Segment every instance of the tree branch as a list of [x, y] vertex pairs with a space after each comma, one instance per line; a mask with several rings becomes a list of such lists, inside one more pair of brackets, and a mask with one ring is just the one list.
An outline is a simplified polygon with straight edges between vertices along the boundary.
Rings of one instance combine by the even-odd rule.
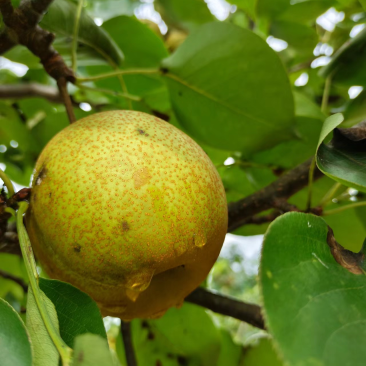
[[58, 90], [54, 87], [36, 83], [30, 83], [26, 84], [20, 84], [0, 85], [0, 99], [18, 99], [34, 97], [39, 97], [44, 98], [51, 102], [56, 103], [62, 103], [63, 100]]
[[65, 77], [61, 77], [57, 80], [57, 84], [66, 109], [67, 113], [70, 123], [74, 123], [76, 120], [75, 115], [73, 109], [73, 105], [70, 97], [67, 90], [67, 81]]
[[[274, 207], [278, 207], [280, 201], [282, 208], [284, 201], [308, 185], [308, 179], [309, 171], [312, 160], [312, 158], [304, 163], [291, 170], [266, 187], [236, 202], [230, 203], [228, 207], [229, 211], [229, 218], [228, 233], [245, 224], [247, 220], [261, 212], [270, 209]], [[323, 175], [320, 170], [316, 167], [314, 171], [314, 181], [318, 179]]]
[[2, 32], [1, 34], [0, 32], [0, 54], [4, 53], [11, 49], [16, 43], [12, 41], [6, 32]]
[[131, 323], [129, 322], [125, 322], [121, 319], [121, 332], [125, 350], [125, 354], [127, 365], [128, 366], [137, 366], [137, 363], [133, 344], [131, 330]]
[[55, 35], [37, 26], [47, 8], [51, 4], [52, 0], [23, 0], [17, 9], [14, 9], [10, 0], [0, 0], [0, 11], [3, 16], [3, 20], [6, 27], [0, 39], [0, 55], [11, 48], [12, 44], [20, 44], [25, 46], [35, 55], [40, 58], [42, 64], [47, 73], [57, 81], [71, 123], [75, 121], [75, 116], [73, 115], [72, 104], [66, 90], [66, 82], [75, 82], [75, 76], [73, 71], [67, 66], [59, 53], [53, 48], [52, 43]]
[[0, 269], [0, 277], [11, 280], [21, 286], [24, 292], [27, 292], [28, 290], [28, 286], [22, 279], [15, 276], [11, 274]]
[[186, 297], [185, 301], [207, 308], [217, 313], [235, 318], [250, 324], [261, 329], [265, 329], [263, 317], [261, 313], [261, 309], [258, 305], [247, 303], [217, 294], [211, 292], [203, 288], [199, 287]]

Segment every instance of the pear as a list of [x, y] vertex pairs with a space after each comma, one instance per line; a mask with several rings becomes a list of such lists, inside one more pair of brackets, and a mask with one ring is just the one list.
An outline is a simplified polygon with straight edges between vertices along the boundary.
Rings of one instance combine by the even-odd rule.
[[134, 318], [152, 318], [161, 316], [169, 307], [181, 305], [185, 297], [204, 280], [219, 255], [227, 229], [227, 204], [223, 185], [216, 169], [200, 146], [184, 133], [163, 120], [141, 112], [131, 111], [109, 111], [88, 116], [62, 130], [47, 144], [36, 163], [29, 210], [26, 215], [26, 225], [34, 251], [43, 268], [50, 277], [68, 282], [90, 295], [98, 303], [103, 315], [116, 316], [128, 321]]

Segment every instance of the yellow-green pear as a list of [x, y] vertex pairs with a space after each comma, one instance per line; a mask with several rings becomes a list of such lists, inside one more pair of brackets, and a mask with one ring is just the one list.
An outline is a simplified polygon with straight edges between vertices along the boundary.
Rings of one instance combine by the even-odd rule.
[[26, 225], [36, 256], [49, 276], [71, 283], [91, 296], [97, 303], [104, 315], [118, 316], [125, 320], [156, 317], [161, 315], [170, 307], [180, 305], [185, 297], [204, 280], [217, 258], [223, 243], [227, 228], [227, 207], [224, 189], [217, 171], [204, 151], [188, 136], [168, 123], [148, 114], [132, 111], [109, 111], [89, 116], [69, 126], [56, 135], [43, 150], [37, 162], [33, 179], [30, 206], [26, 216]]

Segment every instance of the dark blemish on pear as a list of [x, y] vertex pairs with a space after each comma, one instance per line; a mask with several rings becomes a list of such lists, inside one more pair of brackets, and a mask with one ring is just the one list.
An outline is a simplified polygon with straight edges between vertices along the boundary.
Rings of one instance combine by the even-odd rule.
[[47, 174], [48, 171], [46, 167], [42, 167], [42, 168], [39, 172], [37, 176], [36, 181], [35, 181], [37, 186], [39, 186], [45, 178], [46, 178]]
[[122, 224], [122, 228], [123, 232], [126, 232], [130, 230], [130, 229], [129, 225], [127, 221], [123, 221]]
[[74, 252], [79, 253], [80, 253], [81, 249], [82, 248], [80, 244], [75, 244], [73, 250], [74, 248]]
[[149, 134], [144, 131], [145, 130], [139, 129], [137, 130], [140, 135], [150, 136], [149, 135]]

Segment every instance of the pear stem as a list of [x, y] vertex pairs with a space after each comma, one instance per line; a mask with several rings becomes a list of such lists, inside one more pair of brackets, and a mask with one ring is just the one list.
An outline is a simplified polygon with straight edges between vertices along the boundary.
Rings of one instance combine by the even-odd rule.
[[8, 177], [3, 170], [0, 169], [0, 179], [3, 180], [4, 184], [6, 187], [8, 191], [8, 196], [10, 197], [14, 195], [15, 193], [14, 187], [11, 181]]

